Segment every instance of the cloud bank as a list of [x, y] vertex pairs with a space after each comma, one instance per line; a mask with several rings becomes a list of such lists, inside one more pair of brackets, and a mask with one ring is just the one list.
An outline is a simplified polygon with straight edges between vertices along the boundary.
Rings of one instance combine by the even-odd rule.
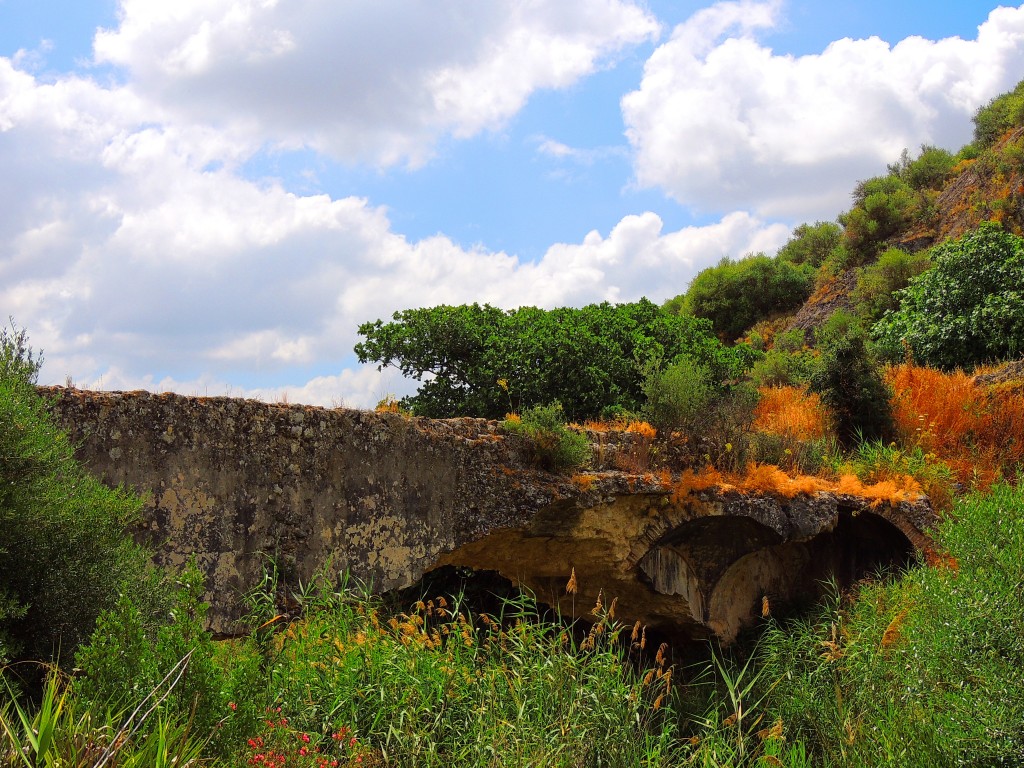
[[[778, 248], [795, 222], [836, 215], [854, 182], [924, 140], [955, 147], [975, 107], [1011, 85], [1024, 64], [1024, 10], [994, 10], [975, 40], [836, 41], [818, 56], [781, 57], [757, 41], [779, 21], [783, 6], [772, 2], [724, 2], [696, 13], [652, 54], [638, 89], [622, 100], [638, 183], [662, 189], [682, 204], [716, 212], [706, 222], [667, 232], [660, 216], [647, 210], [605, 223], [578, 242], [551, 244], [536, 262], [481, 246], [465, 248], [442, 234], [413, 241], [396, 231], [386, 209], [360, 196], [301, 195], [277, 181], [249, 177], [245, 166], [263, 151], [301, 148], [362, 167], [416, 166], [429, 161], [439, 144], [506, 127], [538, 90], [569, 87], [659, 34], [658, 22], [638, 5], [620, 0], [465, 3], [446, 0], [436, 3], [300, 0], [285, 7], [274, 0], [189, 0], [170, 4], [121, 0], [119, 24], [95, 37], [96, 76], [36, 77], [29, 52], [0, 59], [0, 206], [0, 308], [28, 330], [47, 356], [42, 379], [60, 384], [68, 374], [80, 385], [280, 398], [285, 391], [293, 402], [371, 406], [386, 393], [411, 391], [396, 374], [358, 366], [351, 355], [358, 325], [408, 307], [479, 301], [504, 307], [578, 305], [596, 301], [662, 300], [681, 292], [695, 272], [723, 257]], [[542, 136], [540, 153], [584, 163], [600, 159]]]
[[757, 39], [782, 21], [783, 3], [740, 0], [720, 3], [698, 12], [678, 27], [647, 61], [640, 87], [623, 98], [622, 107], [629, 139], [636, 153], [635, 174], [640, 185], [660, 188], [684, 205], [707, 211], [751, 210], [766, 217], [831, 218], [849, 204], [848, 194], [857, 180], [883, 172], [906, 146], [914, 150], [923, 142], [956, 149], [971, 138], [969, 119], [979, 105], [1014, 86], [1024, 71], [1024, 8], [995, 8], [972, 41], [953, 38], [933, 41], [914, 36], [892, 45], [877, 38], [833, 41], [821, 54], [800, 56], [778, 55]]

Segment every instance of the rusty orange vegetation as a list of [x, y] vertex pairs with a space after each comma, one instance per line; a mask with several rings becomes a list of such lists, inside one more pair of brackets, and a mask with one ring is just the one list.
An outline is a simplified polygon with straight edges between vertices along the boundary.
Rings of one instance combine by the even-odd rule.
[[814, 440], [824, 437], [828, 429], [828, 413], [817, 394], [807, 392], [804, 388], [790, 386], [760, 387], [760, 399], [756, 408], [754, 428], [759, 431], [775, 433], [799, 440]]
[[869, 500], [874, 507], [884, 503], [895, 504], [907, 501], [915, 501], [923, 496], [921, 486], [911, 477], [903, 476], [866, 485], [854, 475], [844, 475], [836, 480], [807, 475], [799, 475], [792, 477], [775, 465], [750, 463], [743, 473], [722, 473], [710, 465], [698, 471], [690, 469], [684, 471], [673, 488], [672, 501], [681, 504], [689, 494], [714, 487], [724, 491], [735, 490], [746, 493], [763, 493], [780, 495], [785, 498], [794, 498], [801, 495], [811, 495], [825, 491], [856, 496]]
[[657, 431], [652, 425], [645, 421], [630, 421], [626, 426], [625, 431], [628, 433], [633, 433], [652, 441], [657, 435]]
[[918, 446], [948, 464], [960, 482], [983, 490], [1001, 478], [1014, 479], [1019, 465], [1024, 464], [1024, 393], [1011, 387], [976, 386], [969, 375], [961, 371], [948, 373], [928, 368], [905, 364], [888, 368], [886, 380], [896, 393], [893, 400], [894, 415], [900, 436], [905, 443]]
[[596, 478], [593, 474], [578, 473], [573, 475], [571, 481], [580, 491], [585, 492], [590, 491]]

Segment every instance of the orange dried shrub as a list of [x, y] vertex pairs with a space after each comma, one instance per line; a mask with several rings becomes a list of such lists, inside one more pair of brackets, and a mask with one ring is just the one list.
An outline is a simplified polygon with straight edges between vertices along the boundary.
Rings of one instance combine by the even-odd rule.
[[908, 501], [917, 501], [923, 494], [921, 486], [914, 478], [905, 475], [880, 481], [867, 485], [854, 475], [845, 473], [839, 480], [835, 487], [836, 493], [856, 496], [870, 500], [873, 506], [878, 506], [883, 503], [896, 504]]
[[1024, 463], [1024, 394], [1014, 387], [977, 385], [962, 370], [948, 373], [928, 368], [905, 364], [889, 368], [886, 373], [887, 381], [894, 391], [893, 405], [894, 417], [902, 439], [934, 454], [950, 466], [960, 482], [985, 489], [1000, 478], [1014, 479], [1018, 466]]
[[820, 492], [833, 489], [833, 484], [823, 478], [807, 475], [798, 475], [795, 477], [791, 478], [781, 491], [782, 495], [791, 498], [801, 495], [813, 495]]
[[632, 433], [637, 434], [648, 440], [652, 440], [657, 436], [657, 431], [652, 425], [645, 421], [630, 421], [624, 430], [628, 433]]
[[577, 473], [572, 476], [571, 481], [580, 491], [587, 492], [591, 489], [596, 479], [595, 475], [582, 473]]
[[788, 386], [760, 387], [760, 399], [755, 410], [754, 428], [759, 431], [775, 433], [799, 440], [814, 440], [824, 437], [828, 428], [828, 414], [818, 395], [799, 387]]
[[717, 486], [724, 486], [725, 482], [721, 472], [709, 465], [698, 471], [687, 469], [683, 471], [675, 485], [671, 498], [674, 503], [682, 503], [692, 492], [699, 492]]
[[736, 478], [736, 484], [742, 491], [772, 493], [788, 498], [793, 498], [800, 495], [813, 495], [822, 491], [832, 490], [834, 485], [823, 478], [806, 475], [799, 475], [792, 477], [775, 465], [749, 463], [743, 476]]
[[788, 484], [790, 479], [787, 474], [774, 465], [750, 463], [746, 468], [744, 475], [739, 478], [736, 484], [742, 490], [750, 492], [760, 492], [775, 493]]

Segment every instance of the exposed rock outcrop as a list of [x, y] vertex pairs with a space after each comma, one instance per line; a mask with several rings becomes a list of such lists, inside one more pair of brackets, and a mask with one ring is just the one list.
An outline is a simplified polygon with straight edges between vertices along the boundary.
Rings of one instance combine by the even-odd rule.
[[[239, 597], [260, 580], [266, 556], [274, 557], [288, 581], [307, 580], [327, 560], [381, 591], [405, 587], [436, 566], [447, 564], [499, 571], [551, 603], [589, 605], [602, 589], [607, 599], [619, 596], [619, 617], [727, 639], [761, 611], [762, 599], [791, 600], [813, 591], [818, 578], [833, 570], [848, 580], [924, 545], [932, 516], [927, 502], [872, 508], [864, 500], [827, 494], [794, 499], [702, 492], [676, 501], [659, 477], [608, 470], [635, 455], [637, 435], [595, 434], [594, 466], [585, 481], [535, 470], [527, 441], [502, 434], [498, 423], [477, 419], [430, 420], [350, 410], [147, 393], [97, 393], [51, 387], [52, 411], [77, 444], [79, 459], [110, 484], [123, 483], [142, 493], [147, 501], [139, 533], [155, 545], [159, 562], [178, 568], [192, 555], [206, 575], [213, 630], [229, 632], [240, 613]], [[576, 569], [581, 593], [567, 597], [563, 589], [572, 567]]]

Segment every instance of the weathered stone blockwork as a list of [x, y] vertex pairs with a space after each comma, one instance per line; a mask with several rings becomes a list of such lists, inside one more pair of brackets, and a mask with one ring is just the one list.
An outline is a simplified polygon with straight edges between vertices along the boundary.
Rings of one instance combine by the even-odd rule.
[[[830, 571], [848, 580], [924, 545], [933, 516], [927, 502], [872, 509], [864, 500], [827, 493], [793, 499], [707, 491], [677, 500], [655, 475], [606, 471], [607, 467], [643, 464], [633, 434], [595, 433], [593, 467], [576, 481], [532, 468], [528, 443], [519, 437], [501, 435], [498, 423], [475, 419], [431, 420], [359, 411], [141, 392], [103, 394], [51, 387], [52, 411], [79, 446], [79, 459], [108, 483], [129, 485], [147, 499], [139, 535], [150, 538], [160, 563], [179, 568], [192, 555], [206, 574], [213, 630], [230, 633], [240, 612], [239, 597], [260, 580], [267, 555], [274, 558], [290, 583], [306, 580], [326, 561], [383, 591], [410, 585], [435, 566], [445, 564], [497, 571], [566, 611], [593, 604], [599, 592], [620, 598], [619, 617], [703, 635], [716, 634], [728, 640], [759, 613], [763, 596], [782, 601], [804, 597]], [[565, 596], [563, 585], [574, 567], [581, 587], [577, 596]]]
[[549, 477], [528, 469], [516, 452], [517, 439], [498, 437], [496, 423], [478, 419], [424, 420], [361, 411], [272, 404], [232, 398], [198, 398], [144, 392], [101, 393], [55, 388], [44, 391], [54, 399], [53, 411], [78, 445], [80, 459], [107, 483], [128, 485], [146, 497], [144, 531], [157, 549], [159, 562], [176, 567], [193, 555], [207, 576], [215, 630], [227, 631], [238, 612], [238, 597], [261, 577], [264, 554], [276, 557], [289, 579], [308, 579], [318, 565], [333, 557], [334, 564], [381, 590], [407, 586], [448, 552], [497, 528], [526, 525], [535, 513], [571, 487], [565, 478]]

